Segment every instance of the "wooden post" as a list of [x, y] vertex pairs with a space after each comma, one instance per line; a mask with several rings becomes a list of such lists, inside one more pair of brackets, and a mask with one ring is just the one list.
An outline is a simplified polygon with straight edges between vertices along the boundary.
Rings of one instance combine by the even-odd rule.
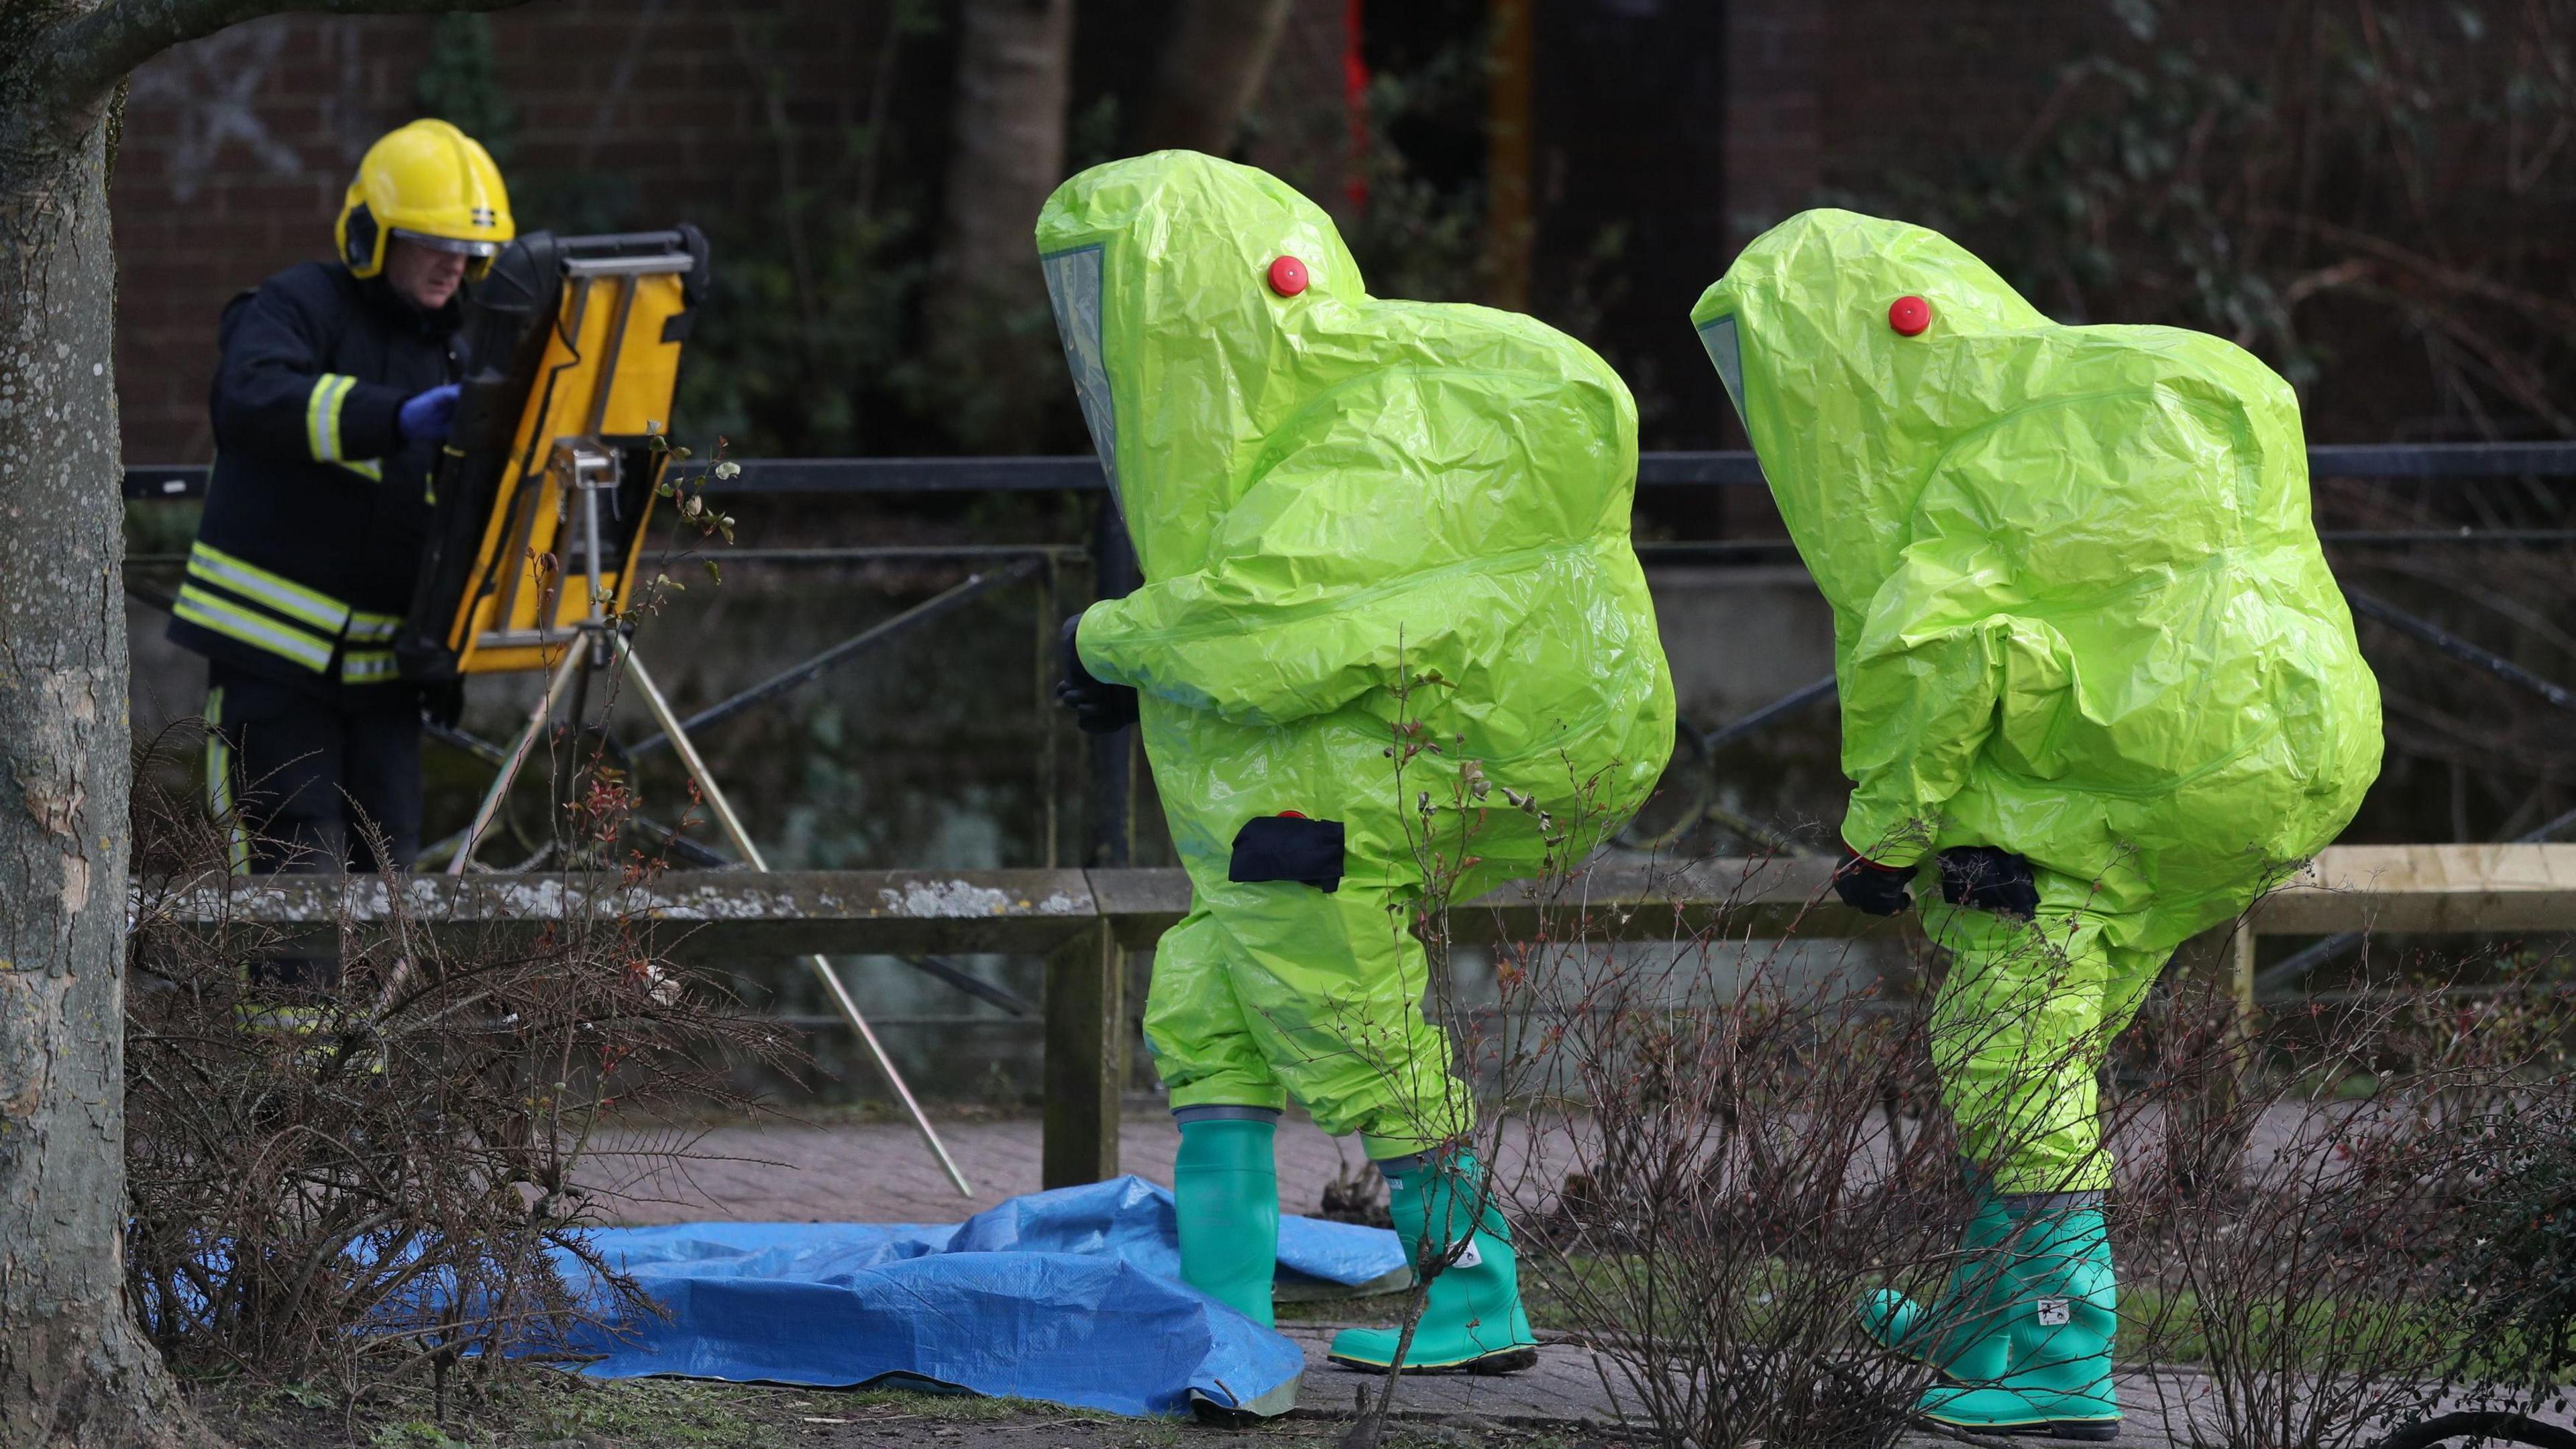
[[2229, 1003], [2225, 1021], [2216, 1023], [2215, 1040], [2208, 1043], [2207, 1073], [2184, 1098], [2171, 1104], [2172, 1118], [2167, 1147], [2178, 1189], [2190, 1196], [2231, 1189], [2237, 1184], [2253, 1126], [2244, 1109], [2244, 1074], [2252, 1068], [2253, 1038], [2258, 1028], [2254, 995], [2254, 934], [2248, 917], [2200, 934], [2180, 947], [2175, 965], [2179, 974], [2199, 979], [2223, 994]]
[[1042, 1186], [1049, 1189], [1106, 1180], [1118, 1175], [1120, 1110], [1123, 1066], [1125, 955], [1107, 921], [1079, 933], [1049, 956], [1046, 974]]
[[2177, 974], [2201, 981], [2231, 1001], [2233, 1009], [2228, 1029], [2231, 1040], [2242, 1040], [2257, 1028], [2259, 1017], [2254, 995], [2255, 936], [2250, 918], [2242, 917], [2235, 921], [2212, 929], [2186, 941], [2177, 951], [2175, 965]]
[[2260, 1028], [2261, 1016], [2256, 997], [2255, 937], [2250, 916], [2240, 916], [2232, 928], [2225, 947], [2231, 994], [2235, 1004], [2234, 1027], [2240, 1039], [2250, 1038]]

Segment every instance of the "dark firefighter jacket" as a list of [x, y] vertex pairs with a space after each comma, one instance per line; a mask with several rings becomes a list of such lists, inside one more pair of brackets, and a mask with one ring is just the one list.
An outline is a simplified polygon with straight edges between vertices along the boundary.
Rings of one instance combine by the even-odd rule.
[[168, 631], [173, 643], [268, 678], [323, 690], [396, 681], [392, 642], [411, 594], [432, 511], [430, 489], [438, 444], [401, 442], [395, 418], [405, 399], [460, 375], [453, 347], [461, 304], [426, 315], [378, 279], [360, 280], [338, 264], [307, 263], [286, 270], [227, 305], [218, 332], [223, 355], [210, 399], [217, 453], [200, 528]]

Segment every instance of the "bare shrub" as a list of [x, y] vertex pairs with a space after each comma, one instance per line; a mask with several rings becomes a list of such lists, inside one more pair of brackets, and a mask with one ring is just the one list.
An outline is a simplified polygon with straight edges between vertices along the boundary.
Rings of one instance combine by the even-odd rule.
[[[372, 1384], [427, 1368], [442, 1386], [459, 1365], [490, 1374], [512, 1357], [548, 1355], [572, 1326], [655, 1310], [586, 1240], [603, 1209], [581, 1184], [581, 1170], [616, 1150], [667, 1162], [690, 1144], [685, 1127], [639, 1132], [631, 1125], [741, 1102], [726, 1086], [729, 1054], [776, 1062], [785, 1054], [772, 1029], [738, 1014], [720, 981], [676, 966], [648, 921], [615, 916], [578, 891], [554, 918], [484, 926], [422, 917], [400, 877], [296, 877], [338, 890], [340, 905], [317, 941], [260, 921], [249, 905], [281, 882], [232, 875], [227, 868], [227, 820], [210, 820], [151, 763], [189, 740], [164, 737], [137, 770], [135, 876], [125, 1054], [131, 1231], [126, 1272], [138, 1313], [167, 1356], [187, 1370], [333, 1385], [352, 1400]], [[618, 791], [591, 789], [572, 831], [614, 840]], [[338, 965], [293, 975], [273, 963], [319, 951]], [[621, 1121], [614, 1150], [602, 1144], [611, 1112]]]
[[[1552, 807], [1489, 781], [1478, 761], [1454, 760], [1409, 777], [1457, 742], [1428, 736], [1406, 710], [1387, 749], [1423, 889], [1393, 928], [1411, 930], [1427, 954], [1427, 1007], [1451, 1036], [1456, 1082], [1475, 1094], [1472, 1130], [1452, 1119], [1419, 1124], [1417, 1136], [1471, 1146], [1492, 1171], [1482, 1191], [1511, 1210], [1531, 1297], [1589, 1341], [1618, 1383], [1607, 1386], [1669, 1444], [1885, 1445], [1910, 1424], [1933, 1371], [1872, 1341], [1861, 1306], [1883, 1287], [1910, 1291], [1937, 1324], [1970, 1310], [1989, 1284], [1943, 1300], [1941, 1283], [1996, 1271], [1961, 1258], [1960, 1237], [1979, 1203], [1944, 1115], [1910, 1132], [1905, 1117], [1935, 1099], [1932, 993], [1907, 990], [1924, 972], [1895, 973], [1896, 991], [1840, 944], [1797, 940], [1803, 921], [1738, 906], [1776, 862], [1761, 859], [1668, 870], [1647, 864], [1643, 895], [1631, 893], [1638, 869], [1594, 854], [1619, 814], [1598, 776], [1571, 775]], [[1488, 923], [1463, 899], [1496, 816], [1529, 815], [1547, 849], [1538, 878], [1499, 892]], [[1499, 999], [1488, 1009], [1463, 999], [1456, 931], [1491, 946]], [[1404, 1316], [1406, 1341], [1446, 1261], [1424, 1261]], [[1367, 1444], [1390, 1407], [1392, 1378], [1347, 1444]], [[1996, 1129], [1998, 1152], [2051, 1123], [2013, 1121]], [[1660, 921], [1638, 898], [1699, 902]], [[1617, 878], [1623, 905], [1594, 900], [1594, 889]], [[2065, 1061], [2031, 1062], [2042, 1077], [2063, 1078]], [[2089, 1060], [2098, 1042], [2050, 1043]], [[1396, 699], [1438, 681], [1405, 679]], [[1390, 1051], [1380, 1069], [1406, 1069]]]
[[2467, 1325], [2451, 1375], [2454, 1389], [2525, 1412], [2565, 1414], [2571, 1403], [2569, 1384], [2576, 1379], [2576, 1091], [2570, 1091], [2563, 1053], [2542, 1089], [2525, 1089], [2483, 1124], [2494, 1169], [2477, 1201], [2465, 1207], [2477, 1215], [2477, 1225], [2454, 1262], [2446, 1289], [2460, 1300]]
[[1580, 1323], [1664, 1443], [1882, 1444], [1905, 1422], [1926, 1375], [1866, 1341], [1856, 1307], [1895, 1270], [1941, 1265], [1972, 1210], [1945, 1132], [1901, 1134], [1886, 1105], [1922, 1091], [1924, 1012], [1918, 1003], [1880, 1003], [1835, 980], [1794, 982], [1774, 951], [1732, 944], [1722, 932], [1673, 947], [1561, 950], [1521, 976], [1514, 990], [1531, 1024], [1522, 1069], [1556, 1082], [1557, 1124], [1544, 1172], [1524, 1174], [1521, 1195], [1548, 1198], [1527, 1235], [1544, 1291]]
[[[1975, 1303], [1985, 1271], [1956, 1246], [1974, 1205], [1947, 1112], [1907, 1112], [1937, 1099], [1943, 1032], [1924, 993], [1894, 991], [1862, 969], [1798, 970], [1796, 928], [1743, 911], [1705, 864], [1667, 893], [1720, 901], [1705, 926], [1675, 919], [1679, 944], [1613, 944], [1633, 923], [1604, 910], [1558, 910], [1504, 961], [1505, 1094], [1518, 1094], [1525, 1139], [1513, 1188], [1539, 1292], [1593, 1345], [1661, 1443], [1885, 1444], [1910, 1424], [1932, 1372], [1874, 1342], [1856, 1310], [1878, 1288], [1900, 1289], [1938, 1323], [1940, 1302]], [[2576, 1218], [2576, 1096], [2565, 1068], [2565, 997], [2426, 981], [2297, 1011], [2257, 1032], [2218, 984], [2179, 968], [2109, 1063], [2100, 1123], [2122, 1169], [2108, 1205], [2121, 1282], [2120, 1354], [2130, 1412], [2230, 1449], [2343, 1449], [2450, 1410], [2537, 1409], [2576, 1365], [2576, 1297], [2562, 1256]], [[2087, 1070], [2104, 1043], [2078, 1042], [2022, 1070], [2044, 1081]], [[1945, 981], [1941, 952], [1916, 961], [1936, 998]], [[2005, 1136], [2054, 1130], [2047, 1106]], [[2522, 1424], [2492, 1411], [2466, 1429]]]
[[[2564, 1376], [2567, 1323], [2526, 1287], [2525, 1259], [2548, 1247], [2547, 1204], [2567, 1156], [2570, 1096], [2562, 1049], [2569, 1021], [2562, 1001], [2512, 990], [2466, 1000], [2442, 980], [2392, 984], [2353, 1000], [2308, 1004], [2258, 1034], [2206, 1028], [2233, 1010], [2199, 982], [2177, 982], [2172, 1006], [2140, 1044], [2173, 1111], [2163, 1153], [2138, 1163], [2128, 1191], [2132, 1278], [2131, 1319], [2140, 1357], [2197, 1361], [2201, 1375], [2158, 1382], [2170, 1416], [2189, 1423], [2193, 1441], [2253, 1449], [2343, 1449], [2464, 1402], [2493, 1406]], [[2209, 1144], [2247, 1145], [2241, 1158], [2212, 1162]]]
[[[2531, 1418], [2576, 1372], [2576, 1086], [2567, 1069], [2568, 998], [2543, 962], [2473, 987], [2456, 973], [2326, 996], [2260, 1023], [2187, 950], [2118, 1040], [2067, 1039], [2069, 993], [2122, 991], [2039, 932], [2012, 980], [1957, 976], [1916, 936], [1907, 970], [1823, 940], [1806, 914], [1749, 899], [1778, 862], [1757, 859], [1668, 868], [1591, 857], [1592, 782], [1574, 781], [1562, 824], [1461, 761], [1438, 793], [1406, 787], [1406, 768], [1443, 747], [1400, 719], [1389, 751], [1425, 888], [1394, 923], [1426, 947], [1429, 1009], [1451, 1033], [1458, 1083], [1474, 1085], [1474, 1129], [1426, 1121], [1421, 1136], [1475, 1147], [1516, 1230], [1527, 1289], [1543, 1320], [1591, 1344], [1613, 1396], [1664, 1444], [1881, 1446], [1928, 1422], [1915, 1407], [1937, 1372], [1876, 1340], [1863, 1306], [1891, 1288], [1916, 1304], [1912, 1342], [1956, 1343], [2029, 1288], [2020, 1259], [1961, 1245], [1983, 1195], [1967, 1175], [1937, 1066], [1972, 1054], [1979, 1070], [1951, 1083], [1980, 1107], [1973, 1145], [1981, 1162], [2056, 1161], [2078, 1116], [2095, 1115], [2119, 1170], [2105, 1206], [2120, 1286], [2116, 1343], [2128, 1412], [2195, 1442], [2241, 1449], [2346, 1449], [2400, 1430], [2385, 1447], [2476, 1434], [2557, 1443]], [[1460, 901], [1489, 811], [1536, 813], [1552, 854], [1543, 875], [1494, 898], [1492, 1006], [1463, 1000], [1454, 932], [1479, 914]], [[1392, 1399], [1384, 1388], [1347, 1444], [1373, 1444]], [[1408, 1326], [1447, 1262], [1420, 1263]], [[2004, 1072], [1996, 1050], [2019, 1040], [2035, 1055]], [[2091, 1158], [2060, 1190], [2099, 1186]], [[2071, 1339], [2091, 1368], [2101, 1337]], [[1995, 1078], [2045, 1086], [1998, 1093]], [[2067, 978], [2033, 978], [2054, 959]]]

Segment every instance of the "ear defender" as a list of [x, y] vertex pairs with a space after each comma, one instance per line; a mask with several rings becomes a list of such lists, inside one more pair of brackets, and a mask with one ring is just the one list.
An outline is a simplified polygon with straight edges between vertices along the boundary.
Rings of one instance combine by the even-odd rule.
[[362, 202], [352, 207], [345, 217], [342, 230], [342, 258], [353, 274], [362, 277], [372, 276], [381, 268], [383, 248], [381, 230], [368, 207]]

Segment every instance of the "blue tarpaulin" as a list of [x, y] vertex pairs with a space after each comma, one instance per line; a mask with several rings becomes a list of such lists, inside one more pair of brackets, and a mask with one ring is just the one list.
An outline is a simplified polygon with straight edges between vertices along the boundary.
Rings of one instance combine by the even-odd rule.
[[[957, 1225], [717, 1223], [601, 1230], [593, 1242], [658, 1300], [670, 1318], [587, 1332], [574, 1349], [605, 1356], [586, 1370], [601, 1377], [664, 1375], [832, 1386], [924, 1381], [986, 1395], [1027, 1397], [1139, 1416], [1187, 1412], [1194, 1398], [1262, 1413], [1287, 1408], [1304, 1360], [1295, 1344], [1181, 1283], [1171, 1193], [1134, 1176], [1013, 1199]], [[1283, 1216], [1279, 1252], [1283, 1283], [1300, 1277], [1355, 1288], [1403, 1271], [1406, 1262], [1394, 1234], [1380, 1229]]]

